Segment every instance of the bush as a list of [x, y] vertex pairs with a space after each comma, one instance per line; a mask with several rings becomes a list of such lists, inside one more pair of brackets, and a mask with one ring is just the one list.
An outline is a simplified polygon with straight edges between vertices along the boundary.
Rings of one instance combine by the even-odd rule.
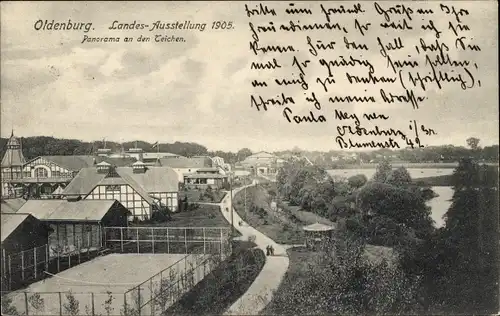
[[168, 208], [164, 208], [166, 209], [157, 210], [151, 214], [151, 221], [153, 222], [160, 223], [169, 221], [171, 218]]

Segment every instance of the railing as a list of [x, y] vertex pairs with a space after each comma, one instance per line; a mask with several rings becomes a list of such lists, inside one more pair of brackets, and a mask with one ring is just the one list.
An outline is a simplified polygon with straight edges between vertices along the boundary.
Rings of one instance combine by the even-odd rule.
[[124, 295], [124, 315], [161, 315], [166, 309], [177, 301], [182, 295], [186, 293], [207, 276], [212, 270], [218, 266], [221, 261], [225, 259], [225, 254], [221, 257], [217, 255], [190, 254], [170, 266], [137, 286], [127, 291]]
[[[216, 268], [222, 258], [217, 254], [189, 254], [178, 261], [143, 282], [124, 292], [117, 291], [97, 292], [18, 292], [2, 293], [2, 315], [44, 315], [48, 316], [57, 315], [126, 315], [160, 315], [212, 271]], [[102, 287], [99, 283], [96, 287]]]
[[104, 227], [105, 246], [115, 252], [128, 253], [186, 253], [217, 253], [221, 254], [230, 248], [229, 238], [230, 236], [230, 229], [225, 227], [221, 228], [217, 227]]
[[52, 249], [50, 244], [49, 244], [16, 253], [6, 254], [3, 250], [1, 259], [2, 271], [2, 278], [1, 287], [2, 291], [10, 291], [18, 289], [45, 278], [49, 276], [46, 272], [53, 274], [63, 271], [81, 263], [97, 257], [99, 249], [88, 247], [82, 248], [78, 246], [73, 249]]

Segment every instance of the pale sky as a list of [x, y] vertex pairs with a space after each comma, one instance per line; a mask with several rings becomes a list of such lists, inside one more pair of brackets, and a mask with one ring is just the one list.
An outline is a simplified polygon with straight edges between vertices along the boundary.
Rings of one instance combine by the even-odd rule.
[[[416, 89], [414, 93], [428, 97], [416, 111], [408, 104], [373, 103], [336, 105], [327, 103], [328, 96], [377, 94], [381, 86], [351, 85], [346, 82], [344, 72], [368, 74], [351, 68], [335, 68], [336, 85], [332, 85], [329, 94], [322, 93], [320, 86], [313, 84], [317, 77], [325, 78], [326, 72], [318, 63], [318, 58], [335, 59], [341, 55], [348, 56], [348, 51], [342, 49], [344, 33], [335, 30], [310, 33], [298, 32], [278, 35], [260, 34], [260, 45], [297, 45], [297, 58], [313, 60], [306, 75], [311, 90], [319, 94], [326, 123], [287, 123], [282, 114], [282, 108], [271, 106], [267, 113], [250, 107], [250, 94], [268, 98], [284, 92], [295, 98], [294, 113], [307, 114], [312, 107], [303, 100], [304, 91], [297, 87], [257, 89], [250, 84], [253, 79], [270, 80], [272, 73], [250, 70], [251, 61], [266, 61], [276, 57], [284, 65], [277, 76], [292, 78], [290, 74], [297, 71], [290, 68], [292, 54], [268, 54], [258, 58], [249, 49], [251, 34], [248, 23], [268, 26], [269, 16], [249, 19], [244, 10], [245, 2], [132, 2], [128, 3], [116, 2], [1, 2], [1, 135], [6, 138], [13, 128], [18, 136], [50, 136], [91, 141], [105, 138], [114, 141], [130, 141], [138, 139], [151, 142], [192, 141], [206, 146], [211, 150], [237, 150], [245, 146], [254, 150], [280, 150], [298, 147], [308, 150], [339, 150], [335, 141], [337, 121], [333, 119], [334, 109], [341, 109], [358, 113], [379, 111], [391, 117], [390, 127], [406, 128], [411, 118], [437, 131], [438, 136], [422, 138], [426, 145], [452, 144], [465, 146], [465, 139], [471, 136], [480, 138], [482, 146], [498, 144], [498, 34], [497, 3], [493, 1], [455, 2], [450, 4], [469, 10], [470, 14], [461, 19], [471, 29], [462, 34], [482, 48], [474, 54], [454, 49], [454, 36], [447, 30], [449, 21], [457, 22], [453, 16], [432, 19], [442, 31], [441, 40], [450, 46], [450, 58], [458, 60], [473, 59], [479, 69], [469, 68], [476, 78], [481, 80], [482, 87], [464, 91], [456, 84], [443, 84], [442, 91], [433, 87], [424, 91]], [[359, 59], [362, 54], [377, 67], [376, 75], [391, 75], [377, 47], [376, 36], [382, 37], [387, 42], [399, 35], [413, 55], [420, 36], [429, 44], [435, 40], [433, 33], [370, 30], [364, 38], [353, 29], [353, 16], [335, 15], [335, 20], [348, 26], [350, 40], [366, 43], [370, 49], [365, 52], [357, 51], [352, 54]], [[116, 20], [125, 23], [137, 22], [150, 25], [159, 20], [163, 22], [188, 21], [192, 23], [207, 23], [205, 30], [136, 30], [123, 32], [107, 29]], [[141, 34], [153, 37], [157, 34], [183, 36], [185, 43], [81, 43], [83, 36], [130, 36], [136, 39]], [[327, 22], [320, 12], [319, 2], [295, 3], [295, 7], [309, 7], [314, 13], [314, 18], [292, 16], [287, 18], [283, 13], [289, 2], [264, 2], [277, 10], [278, 16], [272, 19], [275, 25], [292, 20], [302, 23]], [[80, 31], [35, 31], [34, 24], [38, 19], [60, 22], [92, 22], [94, 30], [87, 33]], [[315, 58], [307, 53], [306, 39], [308, 35], [323, 42], [336, 41], [340, 47]], [[359, 19], [377, 26], [385, 20], [376, 13], [372, 2], [361, 2], [366, 11]], [[233, 21], [234, 30], [211, 30], [212, 21]], [[413, 1], [403, 3], [410, 6], [439, 9], [439, 2], [421, 3]], [[352, 8], [353, 3], [323, 2], [324, 6]], [[384, 89], [402, 94], [400, 85], [384, 85]], [[424, 17], [415, 15], [412, 20], [417, 29]], [[403, 58], [409, 54], [405, 51], [394, 57]], [[427, 75], [430, 68], [421, 68], [422, 75]], [[380, 5], [387, 7], [392, 3], [383, 0]], [[251, 8], [259, 2], [248, 2]], [[394, 20], [402, 20], [403, 16], [397, 16]]]

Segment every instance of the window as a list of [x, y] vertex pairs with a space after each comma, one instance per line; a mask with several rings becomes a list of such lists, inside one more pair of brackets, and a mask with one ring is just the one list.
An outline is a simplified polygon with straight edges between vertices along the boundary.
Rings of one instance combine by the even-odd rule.
[[120, 186], [118, 185], [109, 185], [105, 187], [106, 192], [120, 192], [121, 190], [120, 191]]
[[56, 177], [60, 177], [61, 176], [61, 172], [59, 171], [53, 171], [53, 176]]
[[36, 179], [37, 178], [46, 178], [48, 177], [48, 173], [46, 169], [42, 167], [39, 167], [34, 170]]

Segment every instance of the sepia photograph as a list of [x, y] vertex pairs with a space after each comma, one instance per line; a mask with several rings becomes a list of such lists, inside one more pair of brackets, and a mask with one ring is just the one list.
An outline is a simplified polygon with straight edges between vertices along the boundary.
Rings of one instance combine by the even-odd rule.
[[494, 1], [405, 1], [4, 1], [0, 2], [1, 315], [61, 316], [280, 315], [498, 315], [500, 308], [498, 2]]

